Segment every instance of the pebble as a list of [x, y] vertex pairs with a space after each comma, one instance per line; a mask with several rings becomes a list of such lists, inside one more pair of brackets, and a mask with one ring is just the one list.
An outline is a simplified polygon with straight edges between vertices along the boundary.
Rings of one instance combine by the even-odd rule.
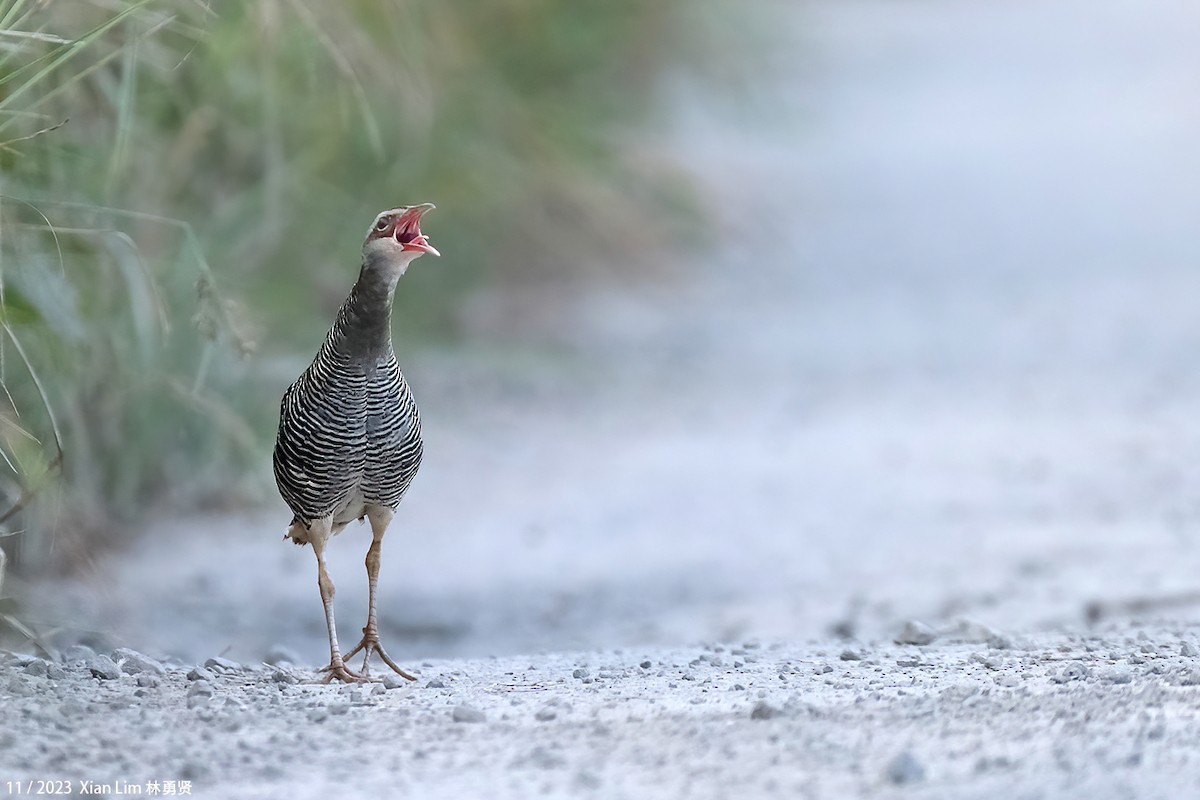
[[534, 748], [529, 755], [528, 762], [534, 766], [543, 769], [554, 769], [565, 765], [567, 760], [560, 754], [544, 747], [539, 746]]
[[240, 663], [220, 656], [207, 659], [204, 666], [209, 669], [214, 669], [225, 672], [241, 672], [244, 668]]
[[23, 669], [23, 673], [36, 677], [48, 677], [49, 663], [44, 659], [38, 658], [29, 662]]
[[1099, 675], [1100, 680], [1112, 684], [1128, 684], [1132, 682], [1133, 676], [1131, 670], [1123, 667], [1116, 666], [1107, 670]]
[[1200, 669], [1194, 668], [1190, 668], [1183, 671], [1179, 681], [1180, 686], [1195, 686], [1200, 685]]
[[152, 673], [158, 675], [163, 675], [166, 671], [162, 664], [157, 660], [130, 648], [118, 648], [112, 652], [111, 657], [126, 674]]
[[1064, 684], [1070, 682], [1087, 678], [1090, 674], [1090, 670], [1082, 663], [1075, 662], [1065, 666], [1056, 674], [1051, 676], [1051, 682], [1058, 684]]
[[1003, 666], [1003, 659], [994, 656], [977, 653], [971, 656], [971, 660], [981, 664], [985, 667], [992, 670], [1000, 670]]
[[302, 663], [301, 659], [296, 652], [285, 646], [277, 644], [271, 647], [268, 651], [265, 659], [266, 663], [276, 666], [283, 664], [290, 664], [294, 665]]
[[844, 649], [839, 656], [840, 660], [845, 661], [855, 661], [862, 660], [863, 656], [861, 652], [851, 649]]
[[454, 722], [467, 723], [480, 723], [486, 721], [486, 715], [481, 711], [469, 705], [463, 704], [454, 707], [450, 716]]
[[386, 690], [394, 690], [405, 686], [410, 682], [395, 675], [388, 675], [383, 678], [382, 684]]
[[906, 622], [893, 641], [897, 644], [908, 644], [921, 646], [930, 644], [937, 638], [937, 634], [927, 625], [918, 621], [912, 620]]
[[192, 683], [186, 693], [188, 697], [199, 696], [211, 697], [214, 693], [212, 685], [206, 680], [200, 679]]
[[1005, 634], [987, 625], [975, 620], [965, 618], [959, 620], [952, 634], [953, 638], [969, 643], [984, 643], [995, 649], [1011, 649], [1012, 645], [1011, 639]]
[[583, 668], [575, 668], [572, 673], [572, 677], [579, 679], [585, 678], [589, 676], [588, 670]]
[[280, 669], [276, 669], [272, 675], [272, 679], [275, 683], [293, 685], [298, 683], [298, 679], [290, 673]]
[[763, 720], [775, 718], [781, 716], [783, 712], [778, 708], [764, 701], [758, 701], [751, 711], [750, 716], [751, 720]]
[[916, 783], [923, 781], [925, 777], [925, 771], [923, 765], [907, 750], [897, 755], [888, 763], [885, 773], [888, 780], [893, 784], [898, 786]]
[[434, 678], [426, 683], [426, 688], [446, 688], [446, 684], [442, 678]]
[[35, 690], [29, 681], [19, 675], [12, 675], [9, 680], [5, 690], [9, 694], [15, 697], [30, 696], [34, 694]]
[[108, 655], [100, 654], [95, 654], [86, 663], [87, 668], [92, 675], [103, 680], [113, 680], [119, 678], [122, 674], [116, 663]]
[[1196, 650], [1187, 641], [1180, 643], [1180, 654], [1182, 657], [1189, 658], [1196, 656]]
[[62, 653], [61, 660], [65, 663], [85, 662], [96, 656], [96, 652], [91, 648], [85, 645], [77, 644], [69, 647]]
[[593, 773], [587, 770], [582, 770], [575, 776], [575, 783], [579, 788], [592, 790], [601, 787], [601, 780]]
[[192, 681], [202, 680], [211, 681], [215, 679], [213, 673], [206, 669], [201, 667], [195, 667], [187, 673], [187, 678]]
[[154, 675], [146, 673], [138, 674], [137, 681], [137, 686], [145, 688], [159, 686], [159, 679]]

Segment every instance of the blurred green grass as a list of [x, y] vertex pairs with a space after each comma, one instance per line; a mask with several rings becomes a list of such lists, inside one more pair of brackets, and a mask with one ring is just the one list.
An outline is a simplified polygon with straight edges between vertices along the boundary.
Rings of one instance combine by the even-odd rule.
[[398, 295], [397, 323], [409, 338], [454, 336], [461, 297], [504, 285], [570, 279], [597, 266], [629, 276], [644, 268], [630, 253], [656, 253], [699, 235], [702, 214], [683, 175], [639, 141], [661, 121], [661, 80], [672, 71], [711, 64], [717, 32], [704, 15], [720, 1], [463, 0], [457, 3], [275, 0], [247, 4], [190, 0], [81, 0], [65, 4], [4, 0], [0, 4], [0, 493], [0, 545], [28, 564], [76, 564], [149, 510], [240, 502], [262, 488], [244, 481], [269, 449], [277, 407], [264, 386], [264, 361], [308, 355], [354, 277], [363, 230], [379, 209], [422, 200], [439, 204], [424, 227], [445, 255], [417, 286]]

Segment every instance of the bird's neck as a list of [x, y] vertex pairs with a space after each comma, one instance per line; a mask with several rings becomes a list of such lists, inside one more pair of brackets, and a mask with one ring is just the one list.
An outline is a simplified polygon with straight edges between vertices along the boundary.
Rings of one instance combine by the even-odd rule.
[[365, 261], [358, 280], [340, 309], [331, 338], [340, 339], [340, 344], [352, 353], [364, 354], [388, 351], [391, 346], [390, 320], [395, 287], [403, 271]]

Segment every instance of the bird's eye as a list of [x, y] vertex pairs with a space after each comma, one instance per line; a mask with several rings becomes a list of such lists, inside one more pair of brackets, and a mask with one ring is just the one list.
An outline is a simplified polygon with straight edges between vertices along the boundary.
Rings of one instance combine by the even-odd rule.
[[381, 231], [385, 230], [388, 224], [387, 219], [380, 219], [377, 223], [375, 227], [376, 231]]

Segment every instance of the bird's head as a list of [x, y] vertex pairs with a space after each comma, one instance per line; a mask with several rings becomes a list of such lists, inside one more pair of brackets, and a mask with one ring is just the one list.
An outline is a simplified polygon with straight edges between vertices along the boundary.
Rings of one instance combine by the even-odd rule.
[[369, 262], [380, 262], [405, 269], [411, 261], [425, 253], [440, 255], [420, 230], [419, 223], [422, 216], [435, 207], [431, 202], [388, 210], [378, 214], [368, 232], [363, 247], [364, 259]]

